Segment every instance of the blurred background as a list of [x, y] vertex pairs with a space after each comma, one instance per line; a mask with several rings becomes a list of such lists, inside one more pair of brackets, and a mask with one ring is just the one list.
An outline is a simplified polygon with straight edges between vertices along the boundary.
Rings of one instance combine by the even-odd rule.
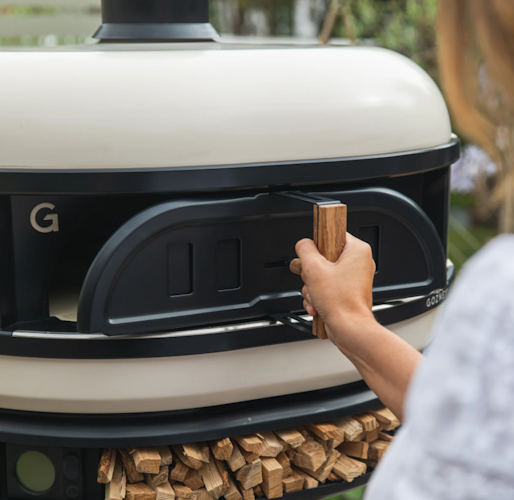
[[[382, 46], [402, 53], [420, 65], [439, 83], [435, 29], [436, 22], [437, 0], [211, 0], [211, 21], [223, 36], [274, 37], [286, 42], [292, 40], [315, 44], [324, 26], [329, 26], [333, 42]], [[499, 232], [514, 232], [514, 216], [509, 209], [512, 201], [496, 182], [496, 167], [478, 146], [463, 142], [462, 159], [453, 167], [449, 251], [450, 257], [459, 270], [468, 258]], [[0, 46], [51, 46], [96, 43], [91, 37], [101, 23], [100, 0], [0, 0]], [[362, 491], [358, 490], [340, 498], [355, 500], [361, 499]]]

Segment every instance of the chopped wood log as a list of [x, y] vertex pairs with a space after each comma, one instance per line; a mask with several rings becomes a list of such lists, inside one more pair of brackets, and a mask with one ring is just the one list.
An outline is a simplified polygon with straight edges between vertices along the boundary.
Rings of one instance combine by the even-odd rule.
[[116, 449], [111, 448], [104, 449], [99, 462], [97, 481], [102, 484], [107, 484], [111, 482], [114, 472], [116, 461]]
[[304, 488], [305, 479], [299, 475], [293, 473], [293, 474], [283, 479], [283, 487], [284, 493], [290, 493], [300, 491]]
[[243, 500], [255, 500], [255, 494], [253, 488], [247, 490], [243, 488], [241, 488], [241, 492], [243, 497]]
[[289, 457], [283, 452], [281, 452], [276, 458], [278, 462], [279, 462], [283, 469], [283, 473], [285, 479], [286, 478], [293, 474]]
[[148, 482], [148, 476], [147, 478], [147, 485], [151, 487], [156, 493], [156, 500], [175, 500], [176, 495], [170, 483], [168, 482], [162, 483], [158, 485], [154, 485]]
[[259, 485], [253, 488], [255, 496], [258, 498], [260, 498], [264, 496], [264, 492], [262, 490], [261, 485]]
[[117, 460], [114, 469], [112, 478], [110, 482], [106, 485], [105, 492], [105, 500], [124, 500], [126, 495], [126, 475], [122, 465], [121, 461]]
[[273, 432], [269, 431], [257, 434], [262, 439], [263, 443], [263, 448], [259, 455], [265, 457], [270, 457], [275, 458], [283, 449], [283, 447]]
[[366, 442], [359, 441], [357, 442], [345, 442], [340, 445], [337, 450], [346, 455], [355, 458], [367, 459], [368, 457], [369, 444]]
[[188, 487], [182, 484], [177, 483], [173, 485], [173, 489], [175, 493], [176, 497], [188, 500], [189, 499], [191, 498], [193, 491]]
[[187, 475], [183, 482], [188, 487], [195, 491], [199, 490], [205, 486], [201, 476], [197, 470], [189, 468]]
[[241, 448], [249, 452], [253, 452], [260, 453], [263, 449], [263, 443], [261, 439], [255, 434], [250, 434], [252, 435], [240, 436], [234, 438], [241, 447]]
[[297, 429], [307, 442], [308, 441], [313, 439], [313, 435], [308, 431], [306, 427], [302, 426], [300, 427], [297, 428]]
[[356, 439], [354, 440], [356, 441], [360, 441], [365, 440], [367, 433], [366, 431], [363, 431], [360, 436]]
[[[332, 423], [337, 426], [344, 435], [344, 439], [347, 441], [352, 441], [356, 440], [363, 433], [363, 428], [361, 424], [356, 420], [351, 417], [345, 417], [333, 421]], [[333, 443], [337, 446], [341, 443]]]
[[332, 470], [334, 466], [336, 461], [340, 456], [340, 452], [334, 449], [330, 449], [327, 455], [327, 459], [316, 471], [312, 471], [305, 469], [303, 470], [314, 478], [318, 481], [323, 484], [326, 480], [329, 474]]
[[391, 435], [384, 432], [379, 432], [379, 439], [388, 442], [392, 442], [394, 438], [395, 437]]
[[369, 468], [374, 469], [377, 467], [378, 463], [378, 461], [376, 460], [362, 459], [358, 459], [361, 461]]
[[214, 457], [212, 457], [220, 475], [223, 481], [225, 489], [224, 490], [224, 494], [226, 491], [230, 486], [230, 479], [229, 481], [230, 476], [226, 465], [223, 461], [219, 460]]
[[293, 449], [288, 443], [283, 440], [277, 435], [277, 438], [282, 447], [283, 451], [283, 452], [287, 453], [289, 451]]
[[383, 409], [370, 411], [369, 413], [375, 417], [379, 423], [383, 425], [383, 430], [391, 431], [395, 429], [401, 425], [399, 419], [387, 408], [381, 408]]
[[146, 447], [144, 448], [137, 448], [132, 455], [137, 471], [142, 473], [157, 474], [159, 473], [161, 464], [161, 458], [157, 448], [153, 447]]
[[326, 454], [321, 444], [314, 440], [309, 440], [294, 450], [295, 454], [291, 459], [292, 463], [303, 468], [314, 471], [318, 469], [327, 459]]
[[227, 490], [225, 491], [224, 496], [226, 500], [242, 500], [242, 496], [234, 480], [230, 474], [228, 478], [229, 482], [229, 486]]
[[128, 484], [126, 488], [126, 500], [155, 500], [157, 495], [155, 491], [145, 483], [137, 483], [135, 484]]
[[301, 470], [293, 466], [292, 467], [293, 473], [298, 475], [302, 477], [304, 480], [304, 489], [312, 489], [318, 487], [319, 483], [318, 481], [308, 474]]
[[201, 488], [201, 489], [194, 491], [193, 492], [191, 499], [194, 500], [213, 500], [213, 498], [206, 489], [207, 488]]
[[[245, 466], [238, 470], [236, 474], [236, 479], [241, 483], [243, 490], [250, 490], [262, 482], [262, 463], [260, 459], [258, 459], [252, 463]], [[253, 489], [252, 492], [253, 495]], [[244, 498], [244, 492], [243, 495]]]
[[359, 422], [362, 426], [364, 431], [368, 432], [376, 429], [380, 426], [379, 425], [375, 417], [372, 415], [366, 413], [353, 416], [353, 418]]
[[233, 445], [229, 437], [224, 439], [210, 442], [210, 447], [213, 454], [216, 459], [228, 461], [232, 454], [233, 449]]
[[241, 448], [240, 447], [240, 451], [244, 458], [247, 464], [250, 464], [260, 457], [260, 454], [256, 452], [249, 452]]
[[175, 465], [175, 467], [171, 470], [170, 475], [170, 480], [176, 481], [179, 482], [184, 482], [187, 476], [187, 475], [191, 469], [180, 460], [176, 460]]
[[161, 466], [158, 474], [145, 474], [145, 478], [146, 482], [149, 486], [156, 486], [164, 483], [168, 481], [169, 477], [169, 466]]
[[329, 475], [327, 478], [328, 481], [333, 482], [337, 482], [342, 481], [342, 478], [341, 478], [334, 473], [332, 472], [331, 471]]
[[209, 463], [209, 448], [208, 444], [204, 442], [199, 443], [187, 444], [182, 445], [185, 454], [189, 459], [194, 460], [198, 460], [205, 463]]
[[185, 465], [189, 467], [197, 470], [203, 467], [205, 463], [199, 460], [194, 459], [190, 459], [184, 452], [182, 445], [173, 445], [172, 448], [174, 452], [178, 459]]
[[366, 465], [362, 462], [351, 458], [343, 454], [342, 454], [336, 462], [333, 469], [334, 473], [343, 479], [348, 482], [352, 482], [355, 478], [360, 476], [366, 473]]
[[209, 446], [205, 443], [196, 443], [192, 444], [184, 444], [172, 446], [173, 450], [181, 461], [187, 466], [198, 470], [204, 466], [208, 462], [209, 452]]
[[136, 483], [144, 481], [145, 478], [143, 473], [138, 472], [132, 455], [125, 449], [120, 448], [118, 451], [121, 457], [123, 464], [127, 477], [129, 483]]
[[262, 482], [261, 487], [263, 491], [268, 499], [283, 497], [283, 469], [279, 462], [274, 458], [262, 458]]
[[207, 463], [198, 471], [205, 485], [206, 489], [212, 497], [216, 500], [220, 498], [227, 489], [223, 480], [220, 474], [212, 456], [210, 458], [208, 455], [209, 462]]
[[334, 444], [335, 440], [331, 438], [327, 440], [324, 440], [320, 437], [310, 431], [308, 431], [314, 441], [317, 441], [323, 448], [326, 454], [331, 450], [334, 448]]
[[245, 465], [246, 465], [246, 461], [241, 452], [239, 448], [236, 444], [234, 444], [232, 454], [230, 458], [227, 462], [232, 472], [235, 472]]
[[295, 429], [281, 429], [283, 430], [274, 431], [277, 436], [283, 441], [295, 449], [305, 442], [305, 438]]
[[335, 425], [331, 423], [324, 423], [320, 424], [310, 424], [306, 427], [313, 433], [320, 438], [325, 441], [332, 439], [336, 440], [341, 438], [344, 439], [344, 433]]
[[166, 465], [170, 466], [173, 462], [173, 458], [172, 453], [169, 447], [167, 446], [158, 446], [157, 449], [161, 457], [161, 466]]
[[369, 449], [368, 458], [371, 460], [375, 460], [379, 461], [382, 457], [390, 445], [390, 442], [378, 440], [369, 445]]
[[366, 443], [371, 443], [377, 440], [379, 436], [379, 428], [378, 428], [371, 431], [367, 432], [365, 436], [364, 437], [363, 441], [368, 442]]

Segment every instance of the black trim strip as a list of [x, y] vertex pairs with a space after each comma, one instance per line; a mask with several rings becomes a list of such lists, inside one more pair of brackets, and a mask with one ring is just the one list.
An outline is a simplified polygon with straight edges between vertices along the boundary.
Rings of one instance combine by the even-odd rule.
[[[11, 332], [0, 332], [0, 355], [36, 358], [63, 359], [129, 359], [182, 356], [222, 352], [308, 340], [322, 341], [311, 335], [310, 328], [304, 319], [304, 329], [299, 331], [287, 318], [291, 317], [291, 313], [279, 314], [271, 319], [288, 324], [202, 335], [159, 338], [119, 338], [69, 339], [14, 337]], [[438, 306], [446, 299], [448, 289], [456, 273], [452, 264], [448, 269], [448, 286], [444, 289], [435, 291], [428, 295], [415, 300], [375, 312], [376, 319], [385, 326], [407, 320], [425, 313]], [[60, 328], [55, 331], [66, 331]], [[50, 320], [55, 323], [57, 319]]]
[[321, 422], [374, 409], [383, 406], [374, 393], [362, 381], [333, 388], [212, 407], [178, 411], [140, 414], [61, 414], [0, 410], [0, 441], [23, 445], [79, 447], [85, 448], [170, 445], [179, 443], [204, 441], [263, 431]]
[[205, 192], [234, 189], [281, 189], [306, 185], [316, 185], [419, 173], [448, 166], [459, 158], [460, 141], [455, 137], [448, 144], [420, 150], [379, 155], [333, 159], [310, 160], [217, 166], [133, 169], [44, 169], [0, 168], [0, 194], [112, 194]]

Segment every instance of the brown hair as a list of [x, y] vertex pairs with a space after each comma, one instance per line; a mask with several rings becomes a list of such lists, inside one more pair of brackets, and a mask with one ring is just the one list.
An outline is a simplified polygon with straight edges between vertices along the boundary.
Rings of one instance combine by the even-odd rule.
[[440, 0], [438, 21], [439, 57], [442, 83], [455, 124], [468, 138], [480, 144], [489, 154], [500, 169], [496, 184], [497, 188], [491, 200], [497, 207], [502, 204], [503, 216], [500, 212], [500, 228], [505, 231], [514, 231], [514, 142], [513, 138], [514, 124], [514, 0]]

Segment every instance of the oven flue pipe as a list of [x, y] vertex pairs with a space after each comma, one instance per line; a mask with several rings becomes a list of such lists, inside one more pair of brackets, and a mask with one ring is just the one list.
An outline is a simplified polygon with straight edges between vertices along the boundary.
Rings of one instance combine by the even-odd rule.
[[102, 24], [93, 37], [102, 41], [111, 42], [204, 41], [220, 37], [209, 21], [209, 0], [102, 0]]

